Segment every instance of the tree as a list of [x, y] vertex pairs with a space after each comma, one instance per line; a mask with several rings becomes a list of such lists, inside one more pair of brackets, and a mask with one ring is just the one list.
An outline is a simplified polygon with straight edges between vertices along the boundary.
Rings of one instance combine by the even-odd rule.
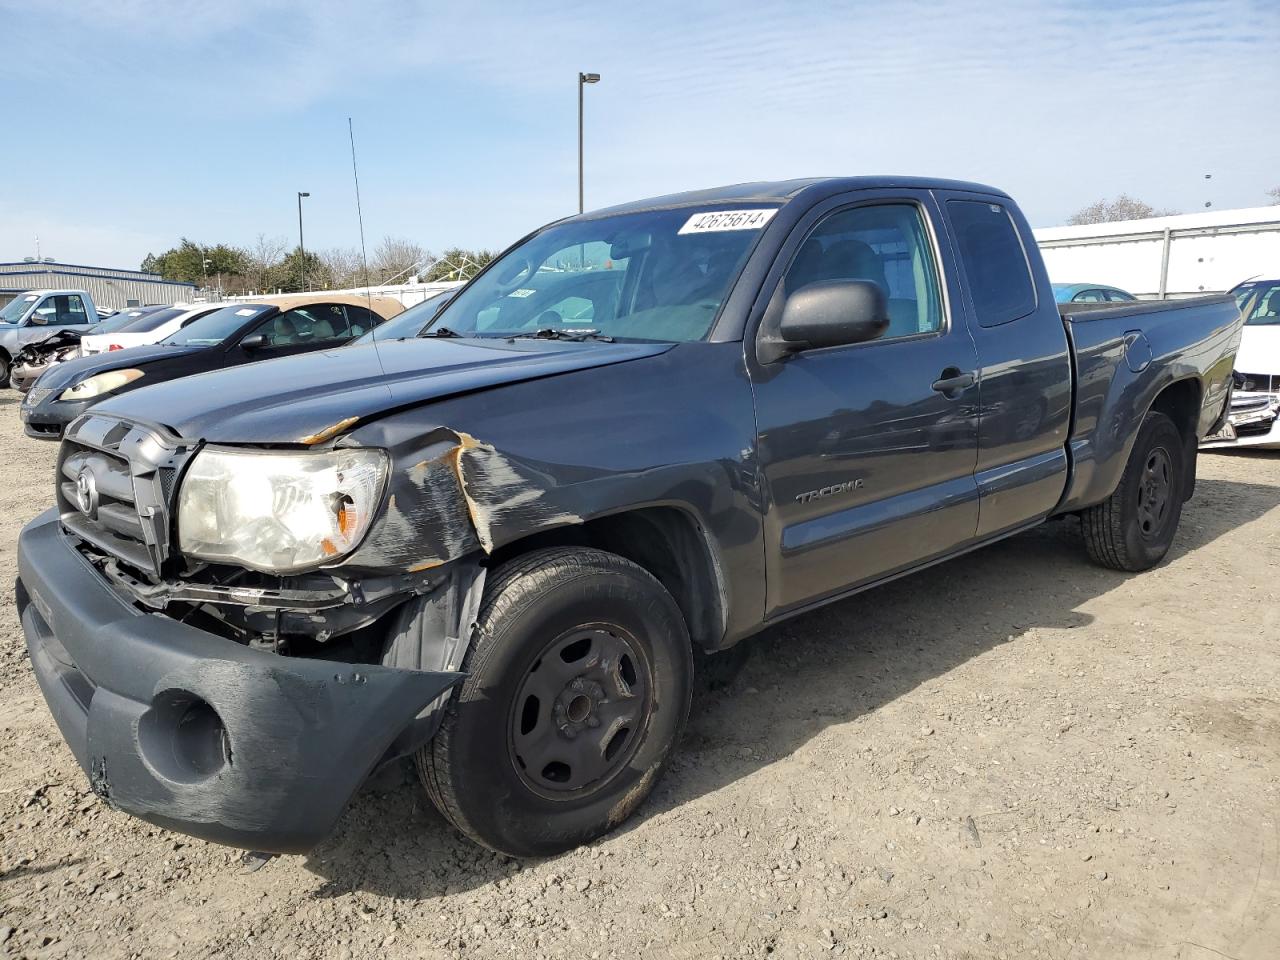
[[246, 262], [245, 280], [247, 292], [260, 293], [272, 292], [275, 288], [276, 272], [283, 259], [288, 248], [288, 242], [282, 238], [269, 238], [259, 233], [254, 244], [245, 252]]
[[247, 260], [245, 251], [226, 244], [213, 245], [198, 243], [184, 237], [176, 247], [157, 255], [149, 253], [142, 263], [142, 269], [161, 274], [165, 279], [193, 283], [200, 287], [209, 286], [209, 279], [221, 275], [225, 277], [238, 277], [246, 272]]
[[380, 284], [405, 282], [408, 276], [429, 257], [426, 251], [418, 244], [403, 238], [386, 236], [374, 251], [370, 265], [371, 269], [370, 273], [372, 282]]
[[323, 268], [328, 274], [335, 288], [340, 289], [365, 286], [363, 260], [361, 251], [355, 248], [333, 248], [317, 252]]
[[304, 261], [300, 248], [296, 248], [268, 273], [271, 289], [279, 289], [286, 293], [329, 289], [333, 287], [333, 279], [328, 269], [318, 255], [311, 251], [306, 252]]
[[1083, 208], [1066, 220], [1069, 225], [1081, 225], [1175, 215], [1178, 211], [1168, 210], [1158, 210], [1144, 201], [1122, 194], [1112, 200], [1099, 200]]
[[449, 248], [436, 260], [431, 265], [422, 278], [424, 282], [455, 280], [467, 280], [476, 274], [496, 256], [495, 252], [486, 250], [466, 250], [459, 248]]
[[1266, 194], [1272, 204], [1280, 205], [1280, 185], [1267, 191]]

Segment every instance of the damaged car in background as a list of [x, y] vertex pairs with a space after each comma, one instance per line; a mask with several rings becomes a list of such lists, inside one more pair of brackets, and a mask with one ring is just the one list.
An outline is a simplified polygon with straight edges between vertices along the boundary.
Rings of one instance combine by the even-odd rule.
[[322, 293], [267, 298], [224, 305], [185, 324], [158, 343], [105, 351], [71, 360], [49, 370], [25, 396], [19, 412], [27, 435], [40, 439], [58, 440], [67, 424], [106, 398], [190, 375], [341, 346], [361, 336], [405, 309], [398, 300], [382, 297]]
[[234, 368], [114, 396], [71, 422], [59, 448], [54, 506], [21, 532], [17, 602], [34, 672], [59, 727], [97, 794], [113, 807], [167, 828], [262, 852], [305, 852], [329, 833], [359, 785], [383, 764], [414, 756], [427, 795], [458, 830], [498, 852], [536, 857], [578, 846], [625, 821], [662, 777], [690, 710], [694, 649], [721, 651], [768, 625], [1030, 528], [1053, 516], [1079, 515], [1091, 559], [1114, 570], [1144, 571], [1165, 557], [1194, 486], [1197, 442], [1224, 419], [1241, 320], [1231, 298], [1089, 306], [1056, 304], [1027, 221], [1005, 193], [973, 183], [873, 177], [747, 184], [644, 201], [555, 222], [515, 244], [454, 295], [420, 336]]
[[1231, 291], [1244, 316], [1244, 327], [1237, 359], [1229, 418], [1219, 431], [1204, 440], [1204, 448], [1243, 448], [1280, 449], [1280, 279], [1246, 281]]
[[108, 333], [122, 329], [165, 308], [154, 306], [113, 312], [100, 322], [87, 328], [71, 326], [53, 327], [44, 337], [30, 340], [18, 350], [12, 361], [9, 386], [25, 394], [47, 368], [82, 355], [82, 341], [91, 334]]

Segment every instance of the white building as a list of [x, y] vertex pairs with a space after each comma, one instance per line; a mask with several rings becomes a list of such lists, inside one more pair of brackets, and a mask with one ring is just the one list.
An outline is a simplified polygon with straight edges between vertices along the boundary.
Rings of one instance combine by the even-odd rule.
[[1186, 297], [1228, 290], [1238, 283], [1253, 276], [1280, 277], [1280, 205], [1085, 225], [1041, 228], [1033, 231], [1045, 260], [1051, 280], [1056, 283], [1094, 283], [1119, 287], [1143, 298]]

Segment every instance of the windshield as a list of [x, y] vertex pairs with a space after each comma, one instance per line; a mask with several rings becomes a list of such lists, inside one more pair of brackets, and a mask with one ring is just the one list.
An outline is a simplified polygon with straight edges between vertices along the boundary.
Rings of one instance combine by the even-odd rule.
[[693, 341], [704, 338], [762, 229], [777, 207], [744, 209], [742, 205], [650, 211], [572, 222], [547, 228], [506, 254], [459, 294], [439, 314], [427, 332], [445, 328], [464, 336], [514, 336], [550, 330], [636, 340]]
[[16, 323], [33, 303], [38, 299], [38, 295], [20, 295], [6, 305], [0, 312], [0, 321], [11, 324]]
[[259, 316], [275, 308], [268, 305], [258, 304], [236, 304], [216, 311], [193, 322], [161, 342], [166, 345], [197, 346], [210, 346], [219, 344], [238, 331], [251, 319]]
[[454, 291], [448, 290], [433, 295], [390, 320], [383, 322], [354, 341], [352, 345], [361, 345], [379, 341], [395, 340], [416, 337]]
[[127, 321], [124, 325], [114, 328], [117, 332], [149, 332], [155, 330], [164, 323], [187, 312], [187, 308], [168, 307], [148, 312]]
[[1280, 325], [1280, 279], [1270, 281], [1258, 281], [1240, 285], [1234, 291], [1238, 308], [1244, 313], [1246, 326]]

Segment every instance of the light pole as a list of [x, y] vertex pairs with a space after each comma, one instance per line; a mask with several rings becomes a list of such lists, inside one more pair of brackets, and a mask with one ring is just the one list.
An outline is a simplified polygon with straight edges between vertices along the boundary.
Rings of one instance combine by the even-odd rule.
[[310, 197], [309, 192], [297, 192], [298, 204], [299, 234], [300, 266], [300, 281], [299, 288], [300, 292], [307, 281], [305, 255], [305, 249], [303, 235], [302, 199]]
[[583, 92], [585, 84], [594, 84], [599, 82], [601, 78], [598, 73], [585, 73], [579, 72], [578, 77], [578, 181], [579, 213], [581, 214], [584, 210], [583, 163]]

